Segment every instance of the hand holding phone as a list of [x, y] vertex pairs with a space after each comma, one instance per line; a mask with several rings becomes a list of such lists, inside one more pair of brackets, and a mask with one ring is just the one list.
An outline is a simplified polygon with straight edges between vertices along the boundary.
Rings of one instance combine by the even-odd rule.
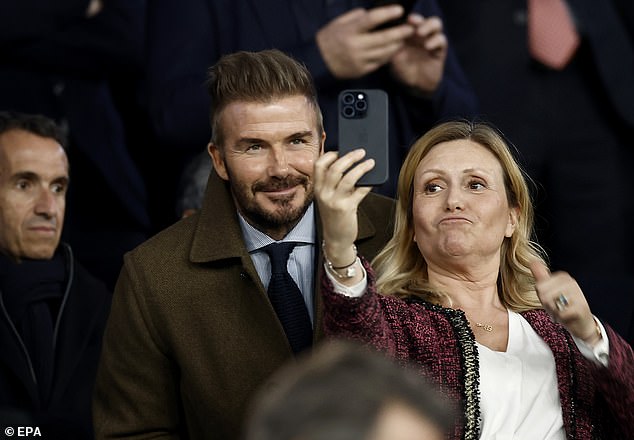
[[373, 8], [397, 4], [401, 5], [403, 7], [404, 11], [403, 15], [397, 19], [389, 21], [380, 25], [375, 28], [376, 30], [385, 29], [395, 26], [403, 24], [407, 21], [407, 17], [411, 12], [415, 4], [415, 0], [374, 0], [372, 6]]
[[382, 90], [374, 89], [343, 90], [339, 95], [338, 136], [340, 156], [354, 149], [363, 148], [367, 151], [364, 159], [372, 158], [375, 162], [375, 167], [364, 175], [357, 183], [358, 186], [377, 186], [387, 182], [389, 174], [388, 147], [388, 94]]

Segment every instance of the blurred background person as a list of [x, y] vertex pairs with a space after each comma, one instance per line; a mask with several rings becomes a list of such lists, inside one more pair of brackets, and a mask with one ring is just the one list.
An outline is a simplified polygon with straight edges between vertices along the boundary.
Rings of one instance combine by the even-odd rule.
[[533, 209], [526, 180], [501, 135], [489, 125], [458, 121], [437, 125], [414, 144], [400, 174], [394, 235], [371, 265], [359, 257], [352, 243], [357, 233], [355, 217], [356, 206], [367, 194], [369, 189], [353, 185], [373, 165], [370, 159], [341, 174], [364, 156], [362, 150], [339, 157], [330, 151], [318, 160], [315, 169], [315, 192], [323, 228], [325, 270], [322, 276], [324, 299], [324, 333], [365, 341], [397, 358], [414, 362], [458, 407], [452, 438], [507, 438], [554, 439], [634, 438], [634, 350], [611, 327], [595, 318], [577, 282], [566, 272], [549, 272], [533, 235]]
[[[132, 148], [126, 140], [127, 132], [113, 86], [117, 80], [133, 81], [141, 73], [144, 57], [145, 27], [145, 0], [127, 0], [55, 1], [30, 0], [23, 2], [3, 2], [0, 6], [0, 109], [42, 114], [54, 119], [67, 134], [69, 159], [73, 166], [73, 178], [76, 183], [69, 190], [65, 237], [89, 271], [113, 287], [122, 264], [122, 255], [145, 239], [151, 227], [149, 218], [145, 183], [134, 159]], [[147, 152], [143, 152], [143, 160], [147, 162]]]
[[111, 297], [103, 283], [87, 273], [77, 261], [69, 245], [60, 241], [65, 215], [65, 202], [69, 180], [69, 165], [63, 146], [63, 136], [53, 121], [43, 116], [0, 112], [0, 347], [0, 425], [38, 427], [43, 439], [93, 439], [90, 406], [102, 335], [109, 309]]
[[340, 341], [329, 341], [323, 343], [310, 354], [278, 371], [262, 388], [252, 405], [252, 413], [249, 419], [245, 440], [443, 440], [449, 431], [453, 418], [448, 402], [422, 378], [420, 374], [406, 365], [398, 364], [384, 355], [357, 344]]
[[212, 171], [212, 164], [211, 159], [208, 153], [205, 151], [194, 157], [186, 167], [181, 178], [181, 182], [179, 186], [180, 190], [176, 205], [176, 210], [177, 216], [183, 218], [193, 214], [201, 208], [209, 176]]
[[594, 312], [625, 336], [630, 328], [629, 342], [634, 343], [634, 242], [634, 236], [630, 221], [634, 214], [634, 182], [630, 176], [634, 167], [634, 3], [630, 0], [607, 0], [600, 2], [589, 0], [482, 0], [476, 1], [442, 0], [446, 31], [478, 97], [482, 117], [495, 123], [521, 152], [520, 159], [531, 177], [539, 184], [536, 199], [536, 225], [540, 242], [548, 252], [552, 268], [568, 270], [580, 283]]

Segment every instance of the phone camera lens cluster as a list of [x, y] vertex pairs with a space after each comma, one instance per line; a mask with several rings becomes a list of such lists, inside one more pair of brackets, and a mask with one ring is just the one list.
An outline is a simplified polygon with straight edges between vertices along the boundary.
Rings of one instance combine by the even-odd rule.
[[361, 92], [347, 92], [342, 95], [341, 100], [341, 110], [342, 116], [349, 119], [360, 118], [364, 117], [368, 109], [368, 105], [365, 93]]

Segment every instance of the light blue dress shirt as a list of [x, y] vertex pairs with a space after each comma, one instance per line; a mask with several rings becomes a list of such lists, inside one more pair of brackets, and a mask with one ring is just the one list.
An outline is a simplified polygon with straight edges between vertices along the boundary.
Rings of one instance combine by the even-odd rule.
[[[313, 298], [314, 289], [315, 255], [315, 243], [316, 231], [314, 213], [314, 204], [311, 204], [297, 225], [279, 242], [294, 242], [298, 243], [290, 254], [287, 267], [289, 273], [298, 286], [306, 304], [311, 321], [314, 323]], [[277, 241], [252, 226], [239, 214], [239, 221], [247, 248], [259, 276], [266, 291], [267, 290], [271, 274], [271, 267], [268, 255], [262, 248]]]

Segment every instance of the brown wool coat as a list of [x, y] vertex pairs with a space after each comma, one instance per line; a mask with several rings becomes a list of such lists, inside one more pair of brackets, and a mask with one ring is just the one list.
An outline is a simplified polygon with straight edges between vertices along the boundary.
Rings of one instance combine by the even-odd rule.
[[[97, 439], [126, 437], [133, 438], [238, 439], [250, 399], [271, 373], [292, 357], [291, 349], [246, 249], [231, 196], [226, 185], [212, 171], [203, 206], [199, 214], [185, 219], [158, 234], [125, 256], [123, 268], [115, 290], [112, 309], [106, 331], [94, 398], [93, 412]], [[372, 259], [392, 234], [393, 201], [370, 193], [359, 208], [359, 236], [356, 242], [360, 253]], [[321, 295], [316, 295], [316, 326], [321, 327]]]

